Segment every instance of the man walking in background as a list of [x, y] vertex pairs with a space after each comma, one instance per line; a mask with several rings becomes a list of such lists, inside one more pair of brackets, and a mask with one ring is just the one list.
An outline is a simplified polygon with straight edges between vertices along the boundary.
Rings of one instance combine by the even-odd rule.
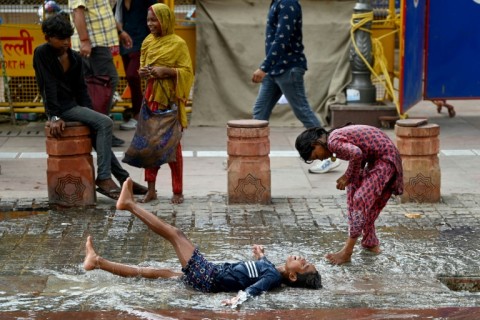
[[[298, 0], [272, 0], [267, 20], [265, 48], [266, 56], [260, 66], [253, 74], [252, 79], [253, 83], [261, 83], [258, 95], [253, 108], [253, 119], [269, 120], [273, 109], [283, 94], [288, 101], [296, 117], [301, 121], [305, 128], [322, 127], [317, 117], [311, 108], [307, 100], [304, 83], [304, 75], [307, 68], [307, 62], [304, 52], [302, 29], [302, 10]], [[312, 173], [325, 173], [339, 166], [341, 162], [328, 159], [318, 163], [308, 170]]]

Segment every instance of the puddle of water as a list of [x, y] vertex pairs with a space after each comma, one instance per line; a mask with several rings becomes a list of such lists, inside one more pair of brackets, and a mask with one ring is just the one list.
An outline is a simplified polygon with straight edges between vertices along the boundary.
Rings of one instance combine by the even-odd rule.
[[[199, 246], [212, 262], [247, 260], [251, 258], [251, 245], [259, 241], [265, 245], [267, 257], [279, 266], [289, 254], [303, 255], [313, 262], [322, 275], [324, 289], [316, 291], [290, 288], [284, 288], [270, 292], [244, 304], [239, 311], [223, 307], [220, 301], [235, 295], [231, 293], [203, 294], [188, 289], [178, 280], [148, 280], [133, 278], [125, 279], [97, 270], [86, 273], [82, 267], [85, 232], [101, 235], [107, 230], [108, 234], [96, 242], [99, 253], [110, 260], [155, 267], [179, 269], [179, 264], [172, 249], [162, 240], [148, 232], [142, 223], [127, 214], [116, 214], [107, 218], [105, 212], [69, 214], [31, 215], [22, 220], [4, 221], [0, 226], [4, 233], [0, 247], [0, 253], [8, 253], [8, 261], [13, 261], [9, 269], [3, 265], [0, 280], [6, 275], [15, 275], [20, 283], [25, 275], [41, 277], [47, 279], [33, 289], [23, 285], [22, 290], [6, 291], [0, 288], [0, 310], [17, 314], [28, 311], [37, 314], [57, 315], [62, 313], [91, 311], [95, 314], [118, 315], [130, 315], [130, 319], [167, 319], [171, 318], [240, 319], [252, 314], [267, 319], [275, 319], [266, 314], [277, 315], [279, 319], [298, 314], [306, 315], [295, 319], [309, 318], [322, 319], [321, 311], [331, 315], [351, 315], [347, 319], [399, 319], [418, 314], [411, 310], [431, 309], [432, 314], [440, 310], [448, 313], [452, 306], [459, 306], [458, 312], [480, 305], [480, 292], [452, 291], [439, 280], [438, 274], [480, 275], [478, 264], [480, 260], [479, 243], [475, 230], [466, 228], [455, 230], [411, 230], [404, 228], [378, 228], [383, 251], [379, 256], [365, 253], [357, 247], [350, 264], [343, 266], [332, 266], [323, 259], [324, 254], [339, 250], [345, 241], [346, 231], [326, 226], [320, 230], [311, 224], [287, 223], [265, 226], [243, 222], [250, 217], [230, 216], [229, 221], [220, 227], [212, 227], [207, 218], [204, 223], [192, 226], [191, 215], [164, 215], [167, 221], [175, 220]], [[15, 252], [5, 244], [9, 238], [20, 239]], [[366, 310], [355, 317], [346, 310]], [[48, 225], [47, 231], [32, 232], [33, 228], [44, 228]], [[26, 238], [15, 236], [26, 234], [25, 229], [33, 234]], [[38, 253], [26, 245], [36, 245]], [[68, 255], [65, 259], [59, 262], [61, 255]], [[21, 256], [24, 250], [29, 256]]]
[[0, 221], [4, 220], [8, 220], [25, 218], [30, 217], [36, 215], [43, 215], [48, 213], [48, 211], [10, 211], [8, 212], [0, 212]]
[[334, 319], [338, 320], [411, 319], [478, 319], [480, 316], [480, 308], [476, 307], [472, 308], [466, 308], [451, 307], [447, 308], [430, 309], [392, 310], [383, 310], [362, 308], [354, 309], [331, 309], [313, 310], [309, 309], [295, 310], [272, 310], [250, 311], [246, 312], [234, 310], [221, 311], [180, 309], [170, 310], [161, 310], [157, 309], [153, 310], [133, 309], [121, 311], [90, 311], [68, 312], [8, 312], [0, 313], [2, 320], [15, 320], [22, 319], [35, 320], [39, 319], [62, 320], [66, 319], [73, 320], [88, 320], [92, 319], [113, 320], [133, 320], [137, 319], [148, 320], [196, 320], [200, 319], [205, 320], [229, 320], [258, 319], [267, 320], [290, 319]]

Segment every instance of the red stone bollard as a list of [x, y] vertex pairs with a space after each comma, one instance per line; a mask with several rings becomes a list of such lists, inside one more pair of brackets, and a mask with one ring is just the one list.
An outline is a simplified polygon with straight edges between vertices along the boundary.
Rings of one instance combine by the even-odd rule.
[[227, 146], [228, 158], [228, 198], [229, 204], [271, 204], [271, 178], [269, 152], [270, 152], [269, 132], [268, 121], [248, 119], [249, 120], [232, 120], [227, 123], [227, 128], [228, 142]]
[[95, 205], [96, 201], [95, 184], [95, 178], [93, 160], [91, 153], [92, 147], [90, 136], [90, 129], [86, 126], [79, 122], [67, 122], [61, 138], [55, 138], [49, 134], [49, 122], [47, 122], [45, 129], [47, 138], [46, 143], [46, 150], [48, 155], [47, 164], [47, 179], [49, 203], [67, 207], [78, 206], [88, 206]]
[[438, 155], [440, 148], [439, 136], [440, 130], [439, 126], [435, 124], [427, 124], [427, 119], [407, 119], [397, 121], [395, 127], [397, 144], [402, 160], [404, 179], [404, 192], [401, 198], [402, 202], [434, 203], [440, 201], [441, 174]]

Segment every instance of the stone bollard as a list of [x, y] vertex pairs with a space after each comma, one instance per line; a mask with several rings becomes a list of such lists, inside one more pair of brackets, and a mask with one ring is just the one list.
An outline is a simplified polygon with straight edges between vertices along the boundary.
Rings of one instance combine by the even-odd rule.
[[228, 198], [229, 204], [271, 204], [271, 178], [269, 152], [270, 152], [269, 132], [268, 121], [249, 119], [247, 120], [232, 120], [227, 123], [227, 130], [228, 142], [227, 146], [228, 158]]
[[50, 122], [47, 122], [45, 129], [47, 138], [46, 143], [46, 150], [48, 155], [47, 164], [47, 178], [49, 203], [67, 207], [78, 206], [88, 206], [95, 205], [96, 201], [95, 184], [95, 178], [93, 160], [91, 153], [92, 147], [90, 136], [90, 129], [86, 126], [79, 122], [67, 122], [61, 138], [54, 138], [49, 131]]
[[395, 130], [397, 144], [402, 160], [404, 179], [404, 192], [401, 198], [402, 202], [434, 203], [440, 201], [441, 174], [438, 155], [440, 148], [439, 136], [440, 130], [439, 126], [435, 124], [427, 124], [427, 119], [406, 119], [396, 121]]

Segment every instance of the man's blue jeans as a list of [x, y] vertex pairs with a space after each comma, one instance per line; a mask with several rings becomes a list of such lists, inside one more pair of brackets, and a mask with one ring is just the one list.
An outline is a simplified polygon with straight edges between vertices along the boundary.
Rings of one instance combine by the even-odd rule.
[[302, 68], [295, 67], [288, 70], [284, 73], [278, 76], [273, 77], [267, 74], [261, 84], [258, 96], [253, 109], [253, 118], [260, 120], [269, 120], [273, 109], [283, 93], [291, 106], [295, 115], [302, 123], [306, 128], [317, 127], [322, 127], [318, 119], [308, 103], [305, 92], [304, 79], [305, 70]]
[[88, 126], [92, 132], [92, 144], [97, 153], [97, 179], [102, 180], [111, 178], [112, 173], [116, 177], [119, 182], [122, 183], [128, 178], [129, 174], [127, 171], [122, 168], [118, 160], [111, 149], [112, 139], [113, 121], [106, 115], [97, 112], [86, 107], [76, 106], [62, 113], [61, 118], [65, 121], [79, 121]]

